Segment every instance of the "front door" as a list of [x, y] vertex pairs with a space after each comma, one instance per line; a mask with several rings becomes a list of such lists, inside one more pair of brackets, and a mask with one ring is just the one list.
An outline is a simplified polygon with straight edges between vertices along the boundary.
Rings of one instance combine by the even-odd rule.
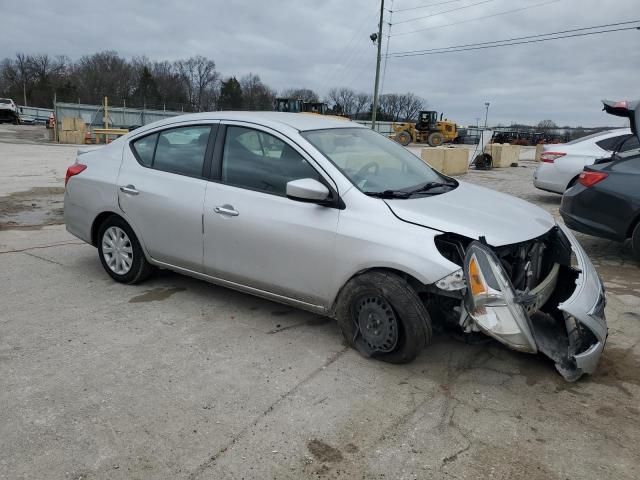
[[279, 134], [237, 125], [228, 125], [226, 129], [220, 161], [219, 182], [212, 182], [207, 186], [204, 210], [204, 265], [208, 274], [244, 285], [317, 305], [324, 305], [327, 301], [334, 273], [336, 231], [340, 210], [333, 208], [288, 199], [285, 194], [287, 181], [305, 178], [321, 178], [308, 157]]
[[192, 125], [162, 130], [135, 140], [131, 144], [131, 148], [125, 147], [123, 160], [118, 179], [118, 193], [120, 206], [153, 259], [166, 263], [201, 272], [203, 255], [202, 212], [207, 183], [203, 171], [206, 156], [211, 147], [216, 126], [208, 125]]

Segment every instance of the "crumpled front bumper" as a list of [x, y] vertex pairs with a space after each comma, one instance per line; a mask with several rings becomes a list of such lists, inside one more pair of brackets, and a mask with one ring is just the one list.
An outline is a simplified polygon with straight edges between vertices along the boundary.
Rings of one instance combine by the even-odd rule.
[[[577, 379], [584, 373], [594, 373], [604, 348], [608, 332], [605, 315], [606, 300], [604, 287], [595, 268], [571, 231], [563, 225], [558, 225], [571, 244], [572, 249], [577, 261], [577, 266], [580, 271], [576, 280], [576, 288], [570, 297], [558, 305], [558, 309], [563, 312], [566, 321], [569, 338], [569, 357], [575, 364], [573, 372], [564, 372], [559, 368], [561, 374], [569, 380]], [[578, 347], [580, 333], [573, 335], [576, 325], [584, 338], [584, 328], [592, 334], [594, 342], [585, 350], [572, 351]]]
[[[559, 373], [568, 381], [575, 381], [584, 374], [594, 373], [604, 348], [607, 336], [607, 327], [604, 310], [606, 302], [604, 288], [595, 268], [571, 231], [565, 225], [558, 225], [551, 249], [557, 249], [560, 257], [544, 280], [533, 291], [517, 292], [506, 276], [498, 258], [489, 246], [475, 242], [468, 246], [464, 263], [465, 285], [464, 310], [460, 323], [465, 331], [481, 331], [515, 350], [531, 353], [541, 353], [553, 360]], [[442, 288], [447, 286], [446, 282], [440, 282]]]

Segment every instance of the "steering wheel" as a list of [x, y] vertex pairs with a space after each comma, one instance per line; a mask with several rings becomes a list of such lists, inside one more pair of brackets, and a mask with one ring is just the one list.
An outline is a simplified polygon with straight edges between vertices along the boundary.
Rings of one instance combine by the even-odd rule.
[[366, 164], [358, 170], [356, 174], [353, 175], [353, 180], [357, 183], [364, 178], [365, 173], [372, 169], [373, 169], [372, 174], [377, 175], [380, 169], [380, 167], [378, 163], [372, 161]]

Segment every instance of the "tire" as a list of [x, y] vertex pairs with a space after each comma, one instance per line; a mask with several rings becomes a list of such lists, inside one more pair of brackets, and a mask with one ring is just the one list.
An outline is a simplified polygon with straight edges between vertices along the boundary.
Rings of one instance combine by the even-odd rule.
[[631, 242], [633, 255], [634, 255], [636, 259], [640, 261], [640, 222], [638, 222], [635, 227], [632, 233]]
[[397, 134], [396, 139], [402, 146], [406, 146], [410, 144], [411, 140], [411, 136], [410, 133], [405, 130], [403, 130]]
[[[99, 257], [106, 272], [117, 282], [128, 284], [134, 284], [144, 281], [153, 271], [153, 267], [148, 262], [137, 238], [130, 226], [120, 217], [114, 215], [106, 219], [99, 228], [97, 240]], [[129, 262], [123, 259], [129, 257]], [[115, 249], [114, 253], [108, 251]], [[109, 260], [113, 259], [113, 263]]]
[[444, 138], [442, 134], [438, 132], [432, 132], [428, 137], [428, 144], [433, 147], [441, 146], [444, 142]]
[[[389, 363], [407, 363], [412, 361], [431, 340], [432, 334], [431, 320], [425, 307], [415, 290], [401, 277], [393, 273], [374, 271], [359, 275], [350, 280], [342, 289], [336, 307], [335, 316], [346, 342], [366, 357], [374, 357]], [[368, 329], [369, 335], [362, 334], [363, 323], [372, 321], [373, 312], [373, 323], [381, 319], [383, 334], [373, 341], [379, 345], [384, 344], [384, 348], [372, 347], [371, 338], [376, 336], [378, 325]]]

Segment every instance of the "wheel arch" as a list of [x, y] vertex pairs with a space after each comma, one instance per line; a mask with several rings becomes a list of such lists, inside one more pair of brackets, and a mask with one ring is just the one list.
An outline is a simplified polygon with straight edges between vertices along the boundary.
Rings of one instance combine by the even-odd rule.
[[341, 286], [337, 292], [332, 302], [331, 307], [329, 312], [331, 316], [335, 316], [336, 307], [345, 288], [354, 278], [367, 273], [375, 272], [392, 273], [404, 279], [416, 292], [419, 296], [427, 290], [427, 285], [418, 279], [413, 275], [397, 268], [377, 266], [375, 267], [370, 267], [362, 269], [350, 276]]
[[565, 189], [565, 191], [573, 187], [577, 182], [579, 178], [580, 174], [577, 174], [569, 181]]
[[631, 221], [628, 228], [626, 233], [625, 238], [631, 238], [634, 230], [639, 223], [640, 225], [640, 212], [636, 212], [635, 216], [634, 217]]
[[96, 216], [91, 226], [91, 244], [96, 248], [98, 244], [98, 233], [101, 226], [107, 219], [113, 216], [117, 217], [126, 222], [133, 231], [146, 257], [149, 258], [145, 243], [134, 224], [125, 216], [121, 212], [109, 211], [104, 211]]

